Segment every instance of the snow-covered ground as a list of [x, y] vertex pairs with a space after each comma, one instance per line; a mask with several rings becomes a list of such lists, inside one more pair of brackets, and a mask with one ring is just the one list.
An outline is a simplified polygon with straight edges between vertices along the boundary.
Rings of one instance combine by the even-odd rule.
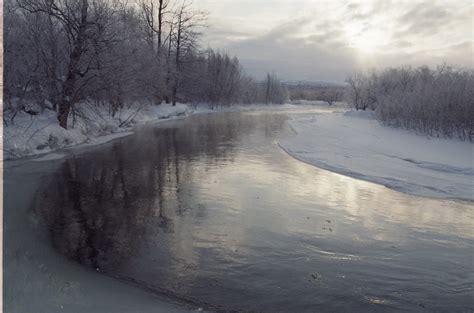
[[133, 126], [140, 124], [151, 123], [184, 117], [195, 114], [218, 112], [252, 111], [257, 110], [292, 109], [304, 107], [290, 104], [280, 105], [270, 105], [260, 104], [211, 108], [205, 104], [200, 105], [178, 104], [174, 106], [167, 104], [154, 105], [150, 104], [139, 104], [131, 105], [120, 110], [112, 117], [106, 106], [98, 107], [85, 103], [76, 105], [76, 117], [70, 116], [67, 130], [61, 128], [58, 124], [56, 111], [46, 110], [37, 115], [32, 116], [22, 111], [17, 114], [12, 125], [7, 117], [8, 125], [3, 127], [4, 145], [4, 159], [15, 159], [35, 155], [41, 155], [35, 161], [45, 161], [64, 157], [62, 153], [51, 153], [68, 147], [80, 145], [98, 145], [133, 133]]
[[77, 113], [75, 117], [70, 116], [68, 130], [61, 128], [58, 124], [56, 112], [47, 109], [35, 117], [20, 111], [15, 118], [14, 123], [4, 127], [4, 159], [10, 159], [39, 154], [43, 154], [62, 149], [66, 147], [82, 144], [94, 145], [103, 143], [132, 133], [130, 131], [133, 125], [180, 117], [185, 116], [193, 111], [190, 107], [184, 104], [179, 104], [172, 106], [168, 104], [156, 105], [132, 105], [119, 111], [113, 116], [108, 111], [107, 107], [96, 107], [83, 102], [76, 107]]
[[393, 189], [417, 195], [442, 198], [456, 198], [474, 200], [474, 147], [472, 143], [446, 139], [432, 138], [415, 134], [404, 130], [391, 128], [380, 125], [372, 116], [370, 112], [361, 112], [350, 111], [343, 113], [293, 115], [289, 125], [295, 133], [292, 137], [281, 140], [279, 145], [291, 155], [300, 160], [331, 171], [348, 176], [381, 184]]

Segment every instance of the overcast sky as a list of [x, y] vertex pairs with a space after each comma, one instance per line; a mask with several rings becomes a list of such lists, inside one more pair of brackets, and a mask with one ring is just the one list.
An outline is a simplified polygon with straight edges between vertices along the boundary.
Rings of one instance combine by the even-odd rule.
[[205, 30], [204, 45], [225, 51], [238, 56], [248, 73], [259, 77], [268, 71], [273, 71], [285, 80], [316, 80], [343, 81], [346, 75], [354, 69], [408, 64], [413, 65], [426, 64], [431, 65], [445, 62], [453, 64], [473, 67], [474, 28], [473, 23], [474, 6], [471, 0], [418, 1], [410, 0], [362, 0], [358, 1], [290, 0], [196, 0], [195, 4], [209, 13], [209, 27]]

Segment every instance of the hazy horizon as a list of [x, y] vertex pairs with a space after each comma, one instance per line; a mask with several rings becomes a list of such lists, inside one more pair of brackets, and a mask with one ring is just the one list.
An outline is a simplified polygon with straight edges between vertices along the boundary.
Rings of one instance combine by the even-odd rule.
[[340, 82], [352, 71], [360, 69], [405, 65], [436, 65], [444, 62], [460, 66], [473, 67], [473, 4], [463, 1], [401, 1], [379, 0], [356, 1], [284, 0], [245, 0], [241, 1], [221, 0], [202, 0], [194, 4], [208, 12], [208, 26], [204, 32], [203, 45], [222, 50], [237, 56], [248, 73], [260, 78], [267, 72], [274, 72], [283, 80], [335, 81]]

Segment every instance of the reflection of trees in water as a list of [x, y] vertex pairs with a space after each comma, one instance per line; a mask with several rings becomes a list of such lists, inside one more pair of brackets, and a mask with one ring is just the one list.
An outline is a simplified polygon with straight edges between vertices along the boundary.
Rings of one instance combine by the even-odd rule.
[[133, 174], [126, 170], [122, 154], [115, 147], [113, 156], [108, 162], [102, 159], [92, 163], [79, 159], [72, 159], [66, 160], [61, 168], [56, 174], [51, 185], [46, 187], [42, 197], [41, 205], [38, 209], [45, 220], [49, 229], [54, 246], [66, 255], [84, 264], [95, 267], [105, 267], [134, 254], [146, 229], [144, 223], [152, 207], [147, 203], [148, 199], [145, 195], [149, 188], [148, 186], [142, 189], [135, 185]]
[[[208, 117], [201, 117], [188, 122], [181, 128], [151, 128], [115, 144], [110, 149], [101, 149], [87, 154], [86, 158], [79, 157], [66, 160], [54, 176], [51, 183], [44, 187], [37, 210], [43, 218], [49, 230], [53, 244], [62, 253], [83, 264], [104, 270], [117, 265], [137, 253], [147, 237], [160, 231], [173, 232], [174, 220], [188, 210], [205, 210], [197, 204], [194, 209], [190, 184], [194, 184], [193, 179], [193, 169], [197, 165], [218, 165], [232, 160], [234, 146], [244, 136], [261, 129], [264, 135], [268, 136], [268, 126], [273, 121], [268, 121], [269, 116], [252, 117], [235, 114], [233, 119], [223, 115]], [[279, 121], [275, 127], [280, 129], [283, 120], [280, 116]], [[183, 189], [187, 190], [186, 194], [181, 193]]]

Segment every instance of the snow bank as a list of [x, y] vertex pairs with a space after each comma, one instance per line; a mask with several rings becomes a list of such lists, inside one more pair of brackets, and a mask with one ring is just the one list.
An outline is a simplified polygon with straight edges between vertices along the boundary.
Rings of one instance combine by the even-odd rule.
[[453, 140], [423, 137], [403, 130], [384, 127], [373, 119], [370, 112], [356, 112], [350, 111], [345, 113], [322, 114], [316, 115], [294, 115], [290, 122], [290, 126], [296, 134], [292, 137], [280, 141], [280, 146], [295, 158], [333, 172], [381, 184], [393, 189], [413, 194], [441, 198], [456, 198], [474, 200], [474, 146], [470, 143]]
[[75, 116], [71, 115], [67, 131], [58, 125], [55, 111], [46, 110], [40, 114], [33, 116], [20, 111], [15, 118], [14, 123], [4, 127], [4, 158], [9, 159], [39, 154], [44, 154], [71, 146], [81, 144], [96, 145], [124, 136], [132, 134], [130, 130], [132, 126], [138, 123], [146, 123], [183, 116], [193, 112], [188, 105], [180, 104], [173, 106], [169, 104], [153, 105], [132, 105], [119, 111], [113, 116], [108, 111], [106, 106], [98, 107], [85, 103], [77, 105]]
[[[291, 104], [277, 105], [256, 104], [248, 105], [238, 105], [210, 108], [208, 104], [191, 105], [183, 104], [177, 104], [145, 105], [135, 104], [120, 110], [113, 116], [108, 110], [107, 106], [95, 106], [88, 103], [76, 104], [76, 114], [70, 116], [67, 131], [58, 125], [56, 112], [50, 110], [46, 110], [36, 116], [32, 116], [24, 112], [19, 112], [15, 118], [13, 124], [4, 125], [4, 159], [13, 159], [27, 156], [51, 153], [74, 145], [97, 145], [125, 136], [133, 134], [132, 129], [134, 125], [155, 122], [187, 116], [191, 114], [222, 112], [228, 112], [285, 109], [293, 109], [297, 106]], [[37, 159], [37, 161], [46, 161], [52, 158], [59, 158], [58, 154], [50, 157], [45, 155]]]
[[279, 110], [291, 110], [305, 105], [296, 106], [291, 104], [275, 105], [261, 104], [221, 106], [210, 108], [208, 104], [189, 105], [177, 103], [175, 107], [170, 104], [150, 105], [135, 104], [121, 109], [113, 117], [106, 106], [95, 106], [88, 103], [76, 104], [76, 114], [70, 116], [67, 131], [58, 125], [56, 112], [50, 110], [46, 110], [36, 116], [32, 116], [24, 112], [19, 112], [15, 118], [13, 124], [4, 125], [4, 159], [12, 159], [35, 155], [43, 155], [35, 161], [45, 161], [60, 158], [58, 155], [48, 156], [46, 154], [76, 145], [97, 145], [125, 136], [133, 134], [132, 129], [134, 125], [154, 122], [183, 117], [193, 114], [224, 112]]
[[33, 161], [38, 162], [46, 161], [57, 160], [64, 158], [66, 156], [65, 154], [55, 153], [49, 153], [37, 158], [33, 159]]

